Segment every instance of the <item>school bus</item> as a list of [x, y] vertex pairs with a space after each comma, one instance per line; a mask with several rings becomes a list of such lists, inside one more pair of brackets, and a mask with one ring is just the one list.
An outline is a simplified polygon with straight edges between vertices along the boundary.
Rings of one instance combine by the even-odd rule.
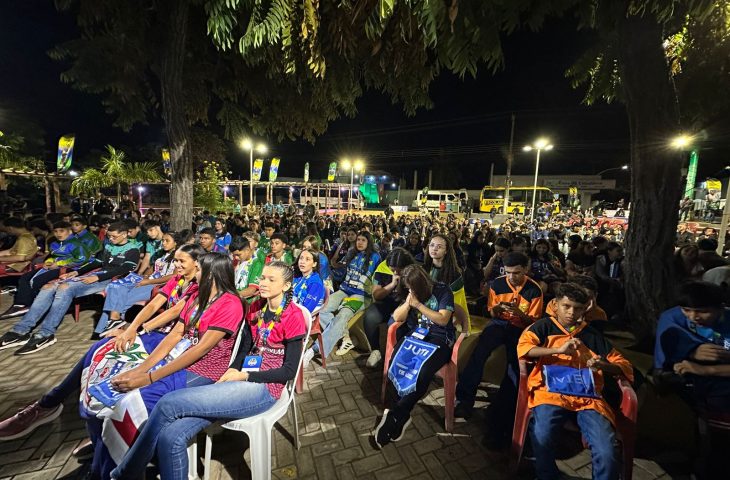
[[[494, 210], [498, 213], [503, 213], [504, 205], [505, 186], [485, 186], [482, 190], [480, 197], [479, 211], [489, 213]], [[514, 186], [509, 189], [509, 197], [508, 213], [515, 213], [524, 214], [526, 206], [531, 206], [532, 202], [532, 196], [535, 189], [531, 186]], [[548, 203], [553, 204], [554, 200], [553, 192], [548, 187], [536, 187], [537, 196], [536, 201], [536, 209], [542, 203]], [[553, 211], [555, 213], [559, 210], [556, 206]]]

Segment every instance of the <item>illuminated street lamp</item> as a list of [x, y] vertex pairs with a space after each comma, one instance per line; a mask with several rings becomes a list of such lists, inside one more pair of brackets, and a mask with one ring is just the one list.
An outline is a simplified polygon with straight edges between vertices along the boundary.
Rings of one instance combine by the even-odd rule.
[[142, 194], [145, 190], [146, 189], [142, 186], [138, 186], [137, 188], [138, 194], [138, 208], [141, 212], [142, 208]]
[[619, 167], [614, 167], [603, 170], [597, 173], [596, 176], [600, 176], [605, 173], [610, 171], [617, 170], [621, 170], [625, 171], [629, 170], [629, 165], [626, 165], [626, 164]]
[[541, 150], [549, 151], [553, 149], [553, 145], [545, 138], [539, 138], [531, 145], [527, 145], [523, 147], [523, 151], [528, 152], [534, 150], [536, 151], [536, 158], [534, 182], [530, 220], [531, 224], [533, 222], [535, 209], [537, 190], [536, 192], [540, 158]]
[[359, 159], [352, 162], [348, 159], [342, 159], [342, 165], [345, 170], [350, 169], [351, 173], [351, 179], [350, 186], [349, 190], [348, 211], [352, 211], [352, 193], [354, 182], [354, 174], [355, 170], [362, 172], [364, 169], [364, 163]]
[[674, 148], [680, 150], [684, 150], [692, 144], [693, 138], [690, 136], [685, 134], [681, 134], [671, 139], [670, 145]]
[[262, 143], [259, 143], [254, 146], [253, 141], [249, 138], [245, 138], [241, 140], [240, 145], [241, 148], [249, 152], [250, 160], [250, 177], [249, 200], [250, 204], [254, 204], [255, 205], [253, 193], [253, 154], [254, 150], [261, 155], [266, 154], [268, 150], [266, 145]]

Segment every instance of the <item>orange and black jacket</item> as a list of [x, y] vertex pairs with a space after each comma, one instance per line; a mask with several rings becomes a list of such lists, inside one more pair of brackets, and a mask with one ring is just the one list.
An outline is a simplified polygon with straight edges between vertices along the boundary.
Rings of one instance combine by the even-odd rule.
[[[579, 339], [581, 344], [577, 351], [572, 354], [557, 354], [540, 357], [529, 377], [527, 384], [529, 392], [528, 403], [529, 408], [544, 404], [555, 405], [571, 411], [593, 409], [615, 423], [614, 413], [605, 398], [594, 398], [566, 395], [548, 391], [543, 376], [543, 365], [558, 365], [584, 369], [588, 360], [598, 356], [620, 368], [624, 377], [633, 382], [633, 368], [629, 361], [622, 356], [599, 331], [593, 328], [586, 322], [578, 323], [570, 332], [553, 317], [546, 317], [529, 326], [522, 334], [518, 342], [517, 350], [518, 358], [531, 360], [526, 356], [534, 347], [558, 348], [573, 337]], [[602, 394], [605, 382], [603, 372], [599, 370], [593, 372], [596, 393]]]
[[[515, 287], [510, 284], [506, 276], [502, 276], [493, 281], [489, 291], [488, 302], [487, 308], [490, 316], [493, 308], [502, 302], [514, 304], [524, 313], [531, 318], [531, 323], [541, 318], [543, 311], [543, 294], [541, 289], [535, 281], [527, 277], [521, 286]], [[503, 311], [498, 318], [511, 323], [516, 327], [523, 328], [527, 325], [523, 323], [521, 318]]]

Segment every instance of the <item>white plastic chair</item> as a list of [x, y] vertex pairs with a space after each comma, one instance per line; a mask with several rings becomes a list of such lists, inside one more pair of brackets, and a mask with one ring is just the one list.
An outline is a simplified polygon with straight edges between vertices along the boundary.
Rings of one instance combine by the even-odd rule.
[[[271, 472], [272, 428], [285, 414], [289, 414], [289, 420], [293, 416], [295, 446], [298, 450], [300, 446], [298, 435], [298, 418], [295, 399], [295, 386], [299, 375], [303, 374], [301, 366], [304, 353], [303, 348], [295, 378], [288, 382], [284, 389], [280, 398], [266, 412], [247, 418], [228, 422], [221, 425], [223, 428], [242, 432], [248, 435], [250, 442], [252, 479], [257, 480], [271, 480]], [[204, 480], [209, 480], [210, 474], [210, 463], [212, 451], [212, 434], [206, 430], [206, 445], [204, 461]], [[195, 443], [188, 448], [190, 467], [189, 479], [197, 479], [197, 448]], [[312, 321], [310, 313], [300, 305], [294, 304], [301, 310], [307, 324], [307, 334], [304, 340], [305, 346], [308, 342]], [[288, 409], [292, 403], [292, 410]], [[190, 458], [190, 454], [195, 456]]]

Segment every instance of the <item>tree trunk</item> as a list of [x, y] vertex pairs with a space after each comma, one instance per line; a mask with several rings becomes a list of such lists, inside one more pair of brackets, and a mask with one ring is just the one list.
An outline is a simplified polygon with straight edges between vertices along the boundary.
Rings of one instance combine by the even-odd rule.
[[190, 148], [188, 123], [185, 112], [182, 80], [185, 54], [185, 47], [188, 24], [189, 4], [187, 0], [168, 0], [162, 10], [168, 12], [165, 42], [162, 51], [159, 74], [162, 98], [162, 115], [165, 125], [172, 165], [171, 192], [171, 228], [175, 231], [191, 228], [193, 209], [193, 162]]
[[675, 281], [672, 259], [681, 190], [681, 154], [668, 148], [670, 139], [679, 132], [679, 116], [677, 110], [677, 99], [662, 46], [662, 27], [651, 13], [646, 13], [644, 17], [622, 15], [618, 21], [619, 47], [618, 52], [620, 76], [629, 120], [631, 169], [631, 215], [626, 241], [626, 279], [625, 286], [629, 319], [639, 335], [653, 334], [660, 313], [669, 306], [674, 295]]

